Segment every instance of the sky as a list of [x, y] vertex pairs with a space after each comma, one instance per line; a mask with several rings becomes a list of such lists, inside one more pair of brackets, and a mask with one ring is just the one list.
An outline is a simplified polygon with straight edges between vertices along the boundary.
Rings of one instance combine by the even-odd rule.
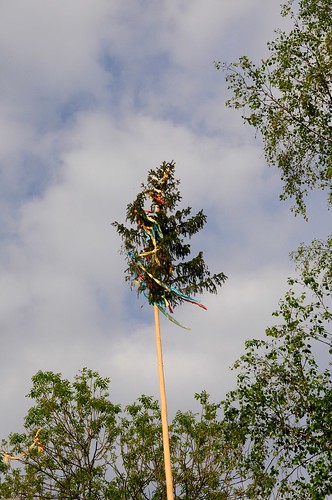
[[85, 366], [111, 379], [110, 392], [113, 403], [130, 404], [143, 394], [159, 397], [152, 307], [130, 290], [124, 280], [125, 261], [120, 252], [121, 241], [111, 223], [115, 220], [124, 223], [127, 204], [133, 201], [149, 171], [165, 161], [176, 161], [176, 177], [181, 180], [182, 207], [191, 206], [194, 213], [203, 208], [209, 221], [192, 242], [193, 253], [202, 250], [211, 272], [224, 272], [229, 278], [218, 294], [200, 297], [208, 311], [187, 304], [175, 310], [175, 318], [192, 329], [188, 332], [161, 318], [165, 375], [170, 419], [177, 410], [197, 409], [193, 394], [205, 389], [214, 401], [220, 401], [235, 384], [236, 374], [230, 367], [243, 352], [245, 339], [264, 337], [264, 329], [276, 322], [271, 315], [287, 288], [286, 279], [295, 273], [288, 255], [300, 242], [326, 236], [330, 216], [318, 195], [309, 205], [309, 223], [290, 212], [291, 203], [278, 201], [282, 186], [278, 172], [266, 166], [262, 146], [254, 131], [242, 124], [240, 113], [224, 107], [228, 94], [223, 73], [215, 69], [213, 61], [230, 62], [245, 54], [257, 61], [267, 54], [266, 42], [274, 37], [273, 30], [283, 26], [278, 3], [272, 0], [238, 0], [231, 2], [188, 0], [56, 0], [13, 0], [1, 3], [0, 30], [0, 314], [1, 341], [0, 358], [0, 438], [21, 430], [27, 409], [34, 403], [26, 397], [31, 387], [31, 377], [40, 370], [58, 372], [71, 380]]

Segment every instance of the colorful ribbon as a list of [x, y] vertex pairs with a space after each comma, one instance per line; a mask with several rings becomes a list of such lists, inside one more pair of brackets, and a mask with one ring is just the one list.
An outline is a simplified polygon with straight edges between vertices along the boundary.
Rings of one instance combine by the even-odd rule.
[[11, 453], [7, 452], [4, 453], [4, 462], [7, 466], [9, 460], [20, 460], [25, 456], [36, 446], [37, 446], [38, 453], [42, 453], [43, 451], [43, 446], [41, 442], [40, 443], [39, 435], [41, 431], [40, 427], [36, 433], [33, 442], [29, 447], [28, 450], [17, 456], [12, 455]]
[[[145, 280], [145, 274], [154, 281], [160, 286], [169, 292], [173, 293], [177, 295], [183, 300], [198, 306], [206, 310], [207, 310], [206, 306], [204, 305], [198, 300], [185, 294], [173, 286], [168, 285], [164, 283], [151, 274], [145, 267], [132, 251], [127, 252], [135, 261], [137, 265], [143, 272], [136, 275], [136, 282], [141, 285], [144, 296], [148, 299], [148, 297], [145, 291], [146, 287]], [[163, 307], [162, 303], [155, 303], [152, 305], [157, 305], [158, 309], [171, 321], [181, 327], [185, 329], [190, 330], [190, 328], [184, 326], [179, 323], [171, 316], [170, 316], [165, 307]], [[166, 307], [170, 308], [170, 312], [173, 312], [167, 299], [163, 297], [164, 302]]]

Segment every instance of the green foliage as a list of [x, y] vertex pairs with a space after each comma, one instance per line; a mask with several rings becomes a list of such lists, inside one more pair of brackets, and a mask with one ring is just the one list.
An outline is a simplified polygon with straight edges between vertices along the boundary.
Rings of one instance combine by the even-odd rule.
[[[244, 121], [255, 127], [262, 135], [267, 162], [280, 168], [285, 190], [280, 198], [294, 198], [296, 211], [305, 215], [306, 209], [304, 197], [312, 188], [328, 189], [328, 202], [332, 204], [332, 84], [331, 80], [332, 68], [332, 9], [331, 0], [299, 0], [297, 14], [293, 8], [294, 0], [290, 0], [282, 7], [282, 15], [290, 17], [293, 27], [288, 34], [278, 29], [276, 39], [268, 44], [270, 55], [257, 66], [246, 56], [241, 57], [236, 63], [223, 65], [230, 90], [234, 94], [227, 103], [229, 107], [244, 109]], [[217, 69], [221, 66], [218, 62]]]
[[[174, 178], [175, 162], [164, 162], [157, 169], [148, 171], [147, 185], [142, 184], [142, 190], [137, 196], [135, 200], [127, 206], [126, 220], [130, 223], [129, 227], [117, 222], [113, 223], [123, 241], [122, 249], [128, 264], [126, 271], [126, 279], [132, 287], [137, 287], [138, 294], [144, 293], [150, 304], [174, 307], [182, 303], [189, 296], [206, 291], [217, 294], [217, 288], [226, 280], [226, 276], [222, 273], [211, 275], [204, 261], [202, 252], [190, 260], [184, 260], [191, 254], [190, 245], [185, 239], [189, 239], [204, 227], [207, 218], [201, 210], [195, 215], [191, 215], [191, 208], [181, 209], [176, 209], [181, 197], [178, 187], [180, 181]], [[149, 203], [149, 208], [145, 207]]]
[[332, 493], [332, 434], [331, 430], [332, 400], [330, 357], [332, 350], [331, 318], [332, 276], [332, 236], [325, 242], [315, 240], [310, 246], [301, 245], [298, 251], [291, 255], [297, 264], [299, 276], [289, 280], [290, 288], [275, 315], [283, 320], [281, 324], [266, 329], [267, 339], [247, 341], [245, 354], [236, 362], [235, 367], [239, 369], [237, 388], [228, 394], [225, 404], [226, 420], [235, 421], [246, 432], [248, 449], [243, 458], [243, 467], [252, 478], [247, 490], [247, 498], [282, 498], [301, 499], [306, 498], [323, 499]]
[[[297, 266], [298, 275], [288, 281], [290, 287], [274, 316], [280, 320], [280, 324], [268, 328], [264, 339], [246, 341], [244, 354], [234, 365], [239, 371], [236, 388], [228, 394], [224, 403], [225, 421], [232, 422], [241, 429], [246, 450], [236, 466], [247, 480], [244, 498], [263, 499], [275, 498], [290, 499], [323, 499], [332, 494], [332, 438], [331, 427], [332, 405], [331, 370], [332, 336], [331, 328], [332, 268], [332, 237], [325, 242], [315, 240], [308, 246], [303, 244], [291, 255]], [[292, 27], [288, 33], [278, 30], [274, 41], [268, 44], [270, 55], [257, 66], [245, 55], [232, 65], [223, 65], [229, 88], [233, 94], [227, 105], [236, 109], [242, 109], [244, 121], [255, 127], [262, 137], [267, 163], [279, 167], [284, 185], [282, 200], [289, 197], [295, 200], [295, 210], [306, 216], [305, 196], [313, 189], [328, 190], [328, 202], [332, 205], [332, 80], [332, 6], [330, 0], [288, 0], [282, 7], [282, 15], [290, 19]]]
[[240, 460], [243, 453], [243, 437], [240, 429], [231, 422], [227, 422], [222, 419], [222, 405], [210, 402], [208, 394], [204, 391], [194, 396], [200, 402], [201, 408], [200, 415], [190, 412], [178, 411], [170, 427], [171, 433], [171, 449], [173, 465], [173, 479], [177, 494], [176, 498], [190, 500], [229, 500], [241, 497], [245, 489], [245, 477], [240, 474], [236, 466]]
[[119, 419], [119, 432], [118, 445], [119, 455], [118, 460], [114, 467], [116, 475], [113, 482], [116, 486], [121, 498], [128, 499], [152, 498], [158, 500], [166, 497], [166, 487], [163, 458], [162, 431], [159, 404], [150, 397], [143, 395], [134, 403], [125, 407], [125, 415]]
[[[0, 487], [1, 494], [9, 488], [11, 495], [25, 494], [24, 498], [36, 498], [51, 499], [56, 492], [57, 498], [79, 498], [90, 500], [104, 498], [105, 479], [108, 459], [114, 448], [117, 431], [115, 423], [120, 407], [109, 402], [107, 389], [109, 381], [100, 377], [97, 373], [84, 368], [72, 383], [51, 372], [38, 372], [33, 378], [33, 386], [28, 396], [36, 401], [36, 405], [30, 409], [25, 419], [25, 434], [11, 434], [7, 441], [2, 441], [2, 448], [10, 451], [16, 456], [25, 455], [20, 459], [25, 468], [7, 469], [4, 480]], [[36, 448], [28, 451], [38, 428], [42, 428], [39, 436], [43, 449], [41, 454]]]
[[[114, 500], [145, 499], [163, 500], [166, 496], [160, 413], [159, 404], [149, 396], [143, 396], [123, 410], [109, 401], [108, 388], [109, 381], [91, 370], [83, 369], [75, 378], [73, 383], [52, 372], [38, 372], [33, 378], [33, 386], [28, 396], [36, 400], [25, 418], [25, 432], [21, 434], [14, 433], [2, 442], [2, 453], [6, 452], [13, 456], [22, 455], [20, 461], [9, 461], [7, 466], [2, 463], [0, 478], [0, 498], [17, 496], [30, 500], [38, 498], [45, 500], [53, 498], [72, 499], [110, 499]], [[203, 392], [195, 396], [201, 407], [200, 413], [178, 411], [170, 427], [171, 452], [174, 457], [173, 467], [175, 498], [188, 500], [237, 498], [243, 489], [242, 478], [231, 471], [241, 455], [243, 437], [237, 426], [223, 421], [220, 415], [220, 405], [211, 403], [207, 394]], [[43, 449], [41, 453], [31, 447], [37, 428], [41, 428], [40, 439]]]

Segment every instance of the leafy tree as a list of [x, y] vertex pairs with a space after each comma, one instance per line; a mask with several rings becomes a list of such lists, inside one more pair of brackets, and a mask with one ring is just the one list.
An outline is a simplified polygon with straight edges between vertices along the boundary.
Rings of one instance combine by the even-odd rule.
[[322, 499], [332, 494], [332, 396], [330, 356], [332, 352], [331, 312], [332, 284], [332, 236], [325, 242], [314, 240], [310, 246], [302, 245], [292, 256], [298, 266], [299, 276], [289, 280], [290, 288], [275, 315], [283, 320], [281, 324], [266, 329], [267, 338], [263, 340], [251, 340], [247, 342], [245, 354], [234, 365], [240, 370], [236, 389], [228, 394], [225, 404], [226, 420], [234, 422], [243, 430], [248, 448], [242, 460], [242, 475], [246, 469], [249, 480], [245, 498]]
[[[14, 433], [2, 442], [2, 451], [8, 458], [7, 466], [2, 462], [0, 480], [0, 498], [14, 496], [30, 500], [38, 498], [46, 500], [51, 498], [74, 499], [106, 499], [119, 500], [144, 499], [163, 500], [166, 496], [166, 484], [163, 460], [161, 423], [159, 405], [152, 397], [142, 396], [123, 410], [108, 400], [108, 379], [102, 378], [95, 372], [84, 368], [75, 378], [73, 383], [52, 372], [38, 372], [33, 378], [33, 386], [28, 396], [37, 402], [28, 412], [25, 422], [25, 433]], [[170, 426], [174, 476], [175, 499], [191, 500], [239, 498], [240, 492], [244, 490], [243, 480], [235, 468], [243, 453], [243, 436], [237, 425], [222, 421], [220, 413], [222, 405], [211, 403], [207, 394], [203, 392], [195, 396], [201, 407], [200, 413], [178, 411]], [[38, 435], [40, 450], [31, 446], [35, 439], [37, 429], [41, 429]], [[20, 467], [16, 461], [9, 458], [19, 457]]]
[[[332, 83], [331, 79], [332, 69], [332, 9], [331, 0], [289, 0], [282, 6], [282, 16], [290, 18], [293, 26], [289, 33], [278, 30], [276, 39], [268, 44], [270, 55], [257, 65], [245, 55], [231, 65], [223, 64], [229, 87], [233, 95], [227, 103], [229, 107], [244, 109], [244, 121], [255, 127], [262, 136], [267, 163], [279, 167], [284, 185], [282, 199], [291, 198], [295, 199], [295, 210], [305, 215], [306, 209], [304, 198], [308, 191], [315, 188], [328, 190], [328, 203], [332, 204]], [[297, 13], [293, 4], [298, 6]], [[221, 63], [217, 63], [217, 68], [221, 67]]]
[[[217, 294], [217, 286], [221, 286], [226, 279], [224, 273], [211, 275], [205, 263], [202, 252], [189, 260], [185, 260], [191, 253], [190, 244], [186, 241], [203, 228], [207, 218], [201, 209], [196, 215], [191, 215], [191, 207], [175, 210], [182, 198], [178, 188], [180, 181], [174, 178], [175, 162], [163, 162], [157, 169], [148, 171], [147, 185], [142, 184], [142, 190], [133, 202], [127, 205], [126, 221], [130, 223], [129, 227], [117, 222], [112, 223], [123, 240], [123, 252], [126, 256], [128, 267], [126, 271], [126, 280], [149, 300], [149, 304], [157, 305], [164, 315], [168, 306], [172, 313], [172, 309], [185, 301], [201, 304], [190, 296], [205, 291]], [[146, 207], [148, 201], [150, 206]]]
[[[221, 500], [238, 498], [241, 491], [244, 491], [244, 480], [234, 466], [243, 454], [243, 436], [235, 424], [224, 422], [221, 417], [221, 404], [210, 403], [208, 393], [204, 392], [194, 395], [201, 407], [200, 413], [178, 410], [170, 426], [170, 439], [175, 499], [198, 500], [210, 499]], [[123, 498], [129, 499], [136, 498], [162, 500], [166, 498], [165, 475], [163, 465], [160, 412], [158, 403], [148, 396], [142, 396], [138, 401], [126, 408], [125, 416], [121, 417], [119, 428], [119, 463], [114, 481]]]
[[[238, 425], [241, 430], [246, 451], [238, 464], [241, 476], [247, 478], [245, 498], [263, 499], [274, 498], [323, 499], [332, 493], [332, 436], [331, 432], [332, 400], [330, 358], [332, 351], [331, 319], [332, 271], [332, 237], [325, 242], [314, 240], [310, 246], [302, 245], [291, 255], [297, 265], [298, 277], [289, 279], [290, 288], [275, 315], [282, 320], [281, 324], [268, 328], [264, 340], [247, 340], [244, 354], [234, 365], [239, 371], [236, 388], [228, 394], [224, 403], [225, 419]], [[332, 116], [332, 50], [332, 6], [330, 0], [288, 0], [282, 7], [282, 15], [291, 19], [292, 27], [288, 34], [278, 29], [276, 39], [268, 44], [270, 55], [257, 66], [246, 55], [231, 65], [223, 65], [230, 90], [234, 93], [226, 105], [243, 111], [243, 121], [255, 127], [262, 137], [267, 163], [279, 167], [284, 185], [282, 199], [291, 198], [295, 200], [295, 210], [306, 216], [305, 198], [310, 190], [317, 188], [328, 191], [328, 203], [332, 205], [332, 138], [331, 134]]]
[[143, 395], [135, 402], [127, 406], [124, 413], [120, 418], [118, 424], [119, 433], [117, 442], [118, 446], [118, 460], [113, 465], [115, 473], [114, 483], [122, 499], [166, 499], [166, 490], [165, 473], [163, 459], [162, 433], [159, 403], [152, 398]]
[[[100, 377], [97, 373], [85, 368], [75, 378], [73, 383], [52, 372], [39, 372], [32, 378], [33, 386], [28, 396], [36, 400], [36, 405], [29, 410], [25, 420], [26, 433], [12, 433], [8, 440], [2, 442], [2, 447], [9, 457], [15, 456], [19, 458], [24, 468], [7, 468], [4, 481], [0, 485], [1, 495], [18, 495], [22, 498], [32, 499], [37, 498], [48, 499], [55, 498], [92, 500], [105, 498], [107, 465], [114, 450], [117, 433], [116, 420], [120, 407], [111, 403], [108, 399], [108, 379]], [[41, 429], [39, 438], [43, 451], [39, 453], [37, 447], [31, 448], [37, 429]]]
[[208, 394], [204, 391], [195, 395], [201, 406], [201, 414], [178, 411], [171, 425], [171, 440], [174, 469], [174, 481], [177, 493], [179, 499], [194, 500], [230, 500], [240, 498], [245, 491], [246, 475], [242, 473], [238, 465], [243, 455], [243, 435], [240, 428], [231, 421], [225, 421], [222, 417], [223, 408], [221, 403], [211, 403]]

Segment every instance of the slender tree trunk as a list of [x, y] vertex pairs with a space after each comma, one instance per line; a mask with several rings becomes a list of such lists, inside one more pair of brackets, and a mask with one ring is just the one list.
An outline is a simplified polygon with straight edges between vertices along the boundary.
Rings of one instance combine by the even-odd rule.
[[158, 364], [159, 383], [160, 393], [161, 416], [162, 426], [163, 445], [166, 482], [167, 500], [174, 500], [173, 483], [170, 455], [169, 434], [168, 428], [167, 405], [164, 374], [163, 363], [162, 348], [160, 331], [159, 312], [158, 307], [154, 304], [154, 311], [156, 335], [156, 341]]

